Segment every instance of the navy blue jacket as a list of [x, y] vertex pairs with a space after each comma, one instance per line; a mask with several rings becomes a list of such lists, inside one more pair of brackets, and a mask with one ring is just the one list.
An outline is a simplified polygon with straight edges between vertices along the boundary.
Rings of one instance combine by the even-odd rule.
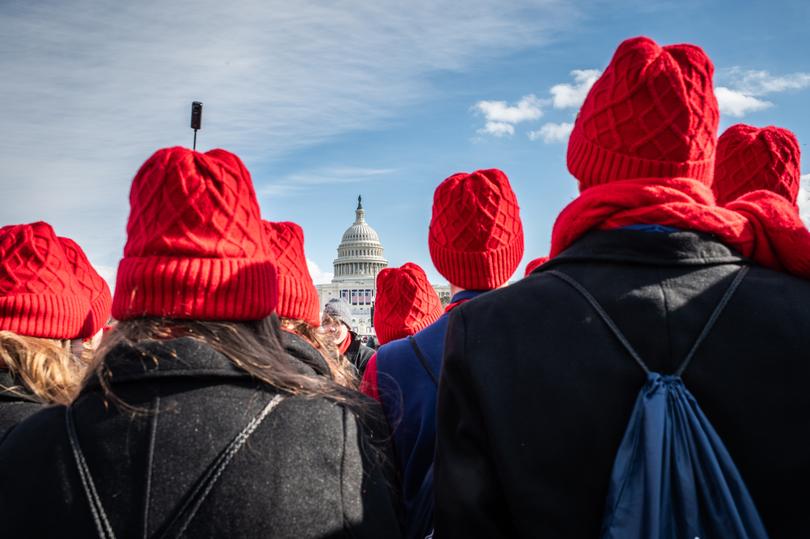
[[[437, 389], [435, 383], [419, 361], [408, 338], [404, 338], [384, 344], [377, 352], [377, 377], [380, 397], [387, 420], [392, 429], [398, 464], [402, 475], [403, 497], [407, 513], [434, 459], [436, 427], [436, 407]], [[434, 375], [438, 379], [441, 368], [445, 336], [447, 328], [449, 313], [445, 313], [435, 322], [413, 336]], [[481, 294], [477, 291], [463, 291], [453, 295], [452, 303], [469, 300]]]

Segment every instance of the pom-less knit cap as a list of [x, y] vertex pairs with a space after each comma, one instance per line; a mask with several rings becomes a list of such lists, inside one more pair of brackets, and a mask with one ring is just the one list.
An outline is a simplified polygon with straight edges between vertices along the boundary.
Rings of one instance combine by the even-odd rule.
[[59, 240], [65, 253], [68, 262], [78, 283], [87, 296], [90, 305], [90, 309], [82, 331], [79, 337], [88, 338], [93, 336], [104, 327], [110, 316], [112, 297], [109, 287], [106, 282], [95, 270], [79, 245], [74, 241], [68, 238], [60, 237]]
[[324, 308], [323, 314], [341, 322], [349, 328], [352, 328], [352, 322], [351, 307], [348, 302], [341, 298], [333, 298], [327, 302]]
[[320, 326], [319, 307], [319, 298], [307, 266], [304, 248], [304, 236], [302, 228], [294, 222], [272, 222], [264, 221], [265, 231], [268, 241], [269, 250], [274, 258], [278, 274], [278, 304], [276, 310], [279, 316], [292, 319], [302, 320], [314, 327]]
[[728, 128], [718, 139], [714, 182], [712, 187], [719, 205], [723, 205], [749, 192], [760, 189], [769, 190], [796, 204], [800, 183], [800, 148], [795, 135], [789, 130], [772, 126], [758, 128], [743, 124], [737, 124]]
[[117, 320], [147, 317], [234, 321], [263, 319], [274, 311], [277, 301], [277, 284], [276, 271], [270, 255], [250, 174], [237, 156], [223, 150], [214, 150], [202, 153], [179, 147], [159, 150], [145, 162], [134, 178], [130, 195], [131, 210], [127, 227], [127, 241], [118, 271], [112, 313]]
[[376, 283], [377, 287], [374, 314], [374, 328], [381, 344], [416, 333], [436, 321], [441, 315], [443, 311], [440, 299], [421, 267], [413, 263], [407, 263], [399, 268], [385, 268], [378, 274]]
[[497, 168], [468, 173], [458, 173], [444, 180], [435, 191], [432, 218], [429, 230], [429, 247], [432, 260], [438, 271], [452, 284], [465, 289], [476, 290], [487, 290], [499, 287], [511, 277], [523, 256], [524, 238], [517, 200], [506, 175]]
[[596, 185], [624, 179], [686, 177], [710, 185], [712, 180], [719, 111], [712, 84], [713, 65], [702, 49], [693, 45], [683, 44], [661, 47], [648, 37], [637, 37], [625, 41], [619, 46], [606, 70], [591, 88], [580, 110], [569, 140], [567, 155], [568, 170], [580, 183], [580, 191]]
[[57, 339], [72, 339], [80, 336], [90, 309], [89, 299], [77, 281], [60, 242], [49, 224], [42, 222], [29, 224], [11, 225], [0, 228], [0, 329], [27, 336]]

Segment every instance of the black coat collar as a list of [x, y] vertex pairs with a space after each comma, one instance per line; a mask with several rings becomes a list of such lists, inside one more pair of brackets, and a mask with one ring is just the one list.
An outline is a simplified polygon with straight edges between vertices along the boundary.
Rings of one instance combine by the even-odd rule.
[[[189, 337], [166, 340], [147, 340], [134, 344], [120, 343], [107, 353], [104, 360], [109, 378], [111, 384], [158, 378], [193, 377], [211, 376], [229, 378], [250, 378], [249, 374], [239, 368], [226, 357], [204, 343]], [[98, 379], [94, 377], [88, 381], [87, 389], [96, 389], [99, 385]]]
[[696, 266], [717, 265], [733, 263], [750, 263], [750, 260], [744, 257], [712, 236], [707, 234], [689, 231], [681, 231], [669, 233], [659, 233], [620, 229], [605, 231], [592, 231], [584, 236], [556, 257], [539, 267], [536, 272], [544, 271], [562, 263], [599, 262], [608, 262], [653, 265], [673, 265]]
[[[182, 337], [177, 339], [163, 340], [146, 340], [134, 344], [120, 343], [107, 353], [104, 360], [110, 384], [170, 378], [186, 378], [215, 377], [227, 379], [252, 379], [251, 375], [238, 367], [229, 359], [205, 343], [189, 337]], [[313, 369], [298, 358], [288, 354], [283, 357], [303, 375], [315, 375]], [[100, 387], [99, 379], [94, 375], [86, 385], [86, 390], [94, 390]]]

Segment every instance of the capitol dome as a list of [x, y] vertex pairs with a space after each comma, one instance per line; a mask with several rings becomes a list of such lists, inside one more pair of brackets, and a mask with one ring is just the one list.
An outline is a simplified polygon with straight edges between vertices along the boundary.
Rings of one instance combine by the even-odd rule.
[[368, 278], [376, 279], [377, 274], [389, 264], [383, 256], [384, 250], [377, 233], [365, 220], [365, 211], [362, 205], [362, 198], [358, 196], [358, 205], [356, 211], [356, 218], [354, 222], [344, 233], [338, 249], [338, 256], [334, 261], [334, 281]]

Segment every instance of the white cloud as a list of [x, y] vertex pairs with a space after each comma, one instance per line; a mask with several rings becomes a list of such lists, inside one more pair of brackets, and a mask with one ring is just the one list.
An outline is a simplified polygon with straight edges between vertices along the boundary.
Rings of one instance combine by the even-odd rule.
[[727, 114], [731, 116], [739, 118], [744, 116], [748, 113], [767, 109], [773, 106], [773, 103], [759, 99], [751, 95], [746, 95], [745, 93], [720, 86], [715, 88], [715, 93], [721, 114]]
[[144, 1], [123, 3], [112, 11], [104, 0], [77, 0], [68, 3], [0, 2], [0, 116], [3, 126], [0, 130], [0, 215], [3, 223], [48, 220], [60, 234], [75, 238], [98, 261], [110, 265], [119, 259], [124, 238], [129, 184], [139, 165], [158, 147], [190, 143], [189, 104], [194, 98], [204, 102], [203, 127], [198, 138], [200, 148], [224, 147], [242, 156], [251, 170], [292, 152], [355, 131], [376, 128], [436, 94], [435, 73], [459, 71], [515, 51], [544, 44], [578, 15], [557, 0], [522, 0], [506, 4], [493, 0], [396, 2], [392, 1], [286, 2], [279, 0], [245, 0], [237, 8], [215, 0]]
[[513, 106], [508, 105], [505, 101], [480, 101], [473, 106], [484, 115], [488, 123], [510, 124], [514, 124], [526, 121], [536, 120], [542, 116], [541, 103], [539, 99], [533, 95], [525, 96]]
[[588, 92], [601, 74], [601, 70], [591, 69], [577, 69], [570, 72], [575, 82], [574, 84], [564, 83], [558, 84], [551, 87], [550, 91], [554, 108], [560, 109], [567, 108], [577, 108], [581, 106]]
[[810, 73], [798, 72], [780, 76], [774, 75], [764, 70], [746, 70], [737, 66], [720, 71], [720, 75], [724, 79], [729, 81], [731, 86], [747, 95], [758, 96], [793, 90], [801, 90], [810, 86]]
[[394, 169], [368, 168], [349, 166], [337, 166], [333, 167], [323, 167], [288, 175], [278, 180], [271, 181], [261, 186], [257, 191], [259, 198], [267, 196], [274, 197], [288, 195], [316, 187], [325, 185], [361, 183], [369, 181], [376, 181], [397, 171]]
[[528, 135], [529, 139], [533, 141], [542, 138], [543, 142], [548, 143], [557, 143], [566, 142], [575, 124], [564, 122], [562, 123], [546, 123], [538, 130], [529, 132]]
[[488, 134], [496, 137], [500, 137], [514, 134], [514, 126], [508, 123], [502, 122], [497, 122], [487, 121], [485, 127], [477, 130], [478, 134]]
[[313, 260], [307, 259], [306, 261], [309, 272], [315, 284], [325, 284], [330, 283], [334, 275], [330, 272], [326, 272], [322, 271], [319, 267]]
[[806, 226], [810, 227], [810, 173], [801, 176], [801, 183], [797, 201], [799, 208], [801, 217]]

